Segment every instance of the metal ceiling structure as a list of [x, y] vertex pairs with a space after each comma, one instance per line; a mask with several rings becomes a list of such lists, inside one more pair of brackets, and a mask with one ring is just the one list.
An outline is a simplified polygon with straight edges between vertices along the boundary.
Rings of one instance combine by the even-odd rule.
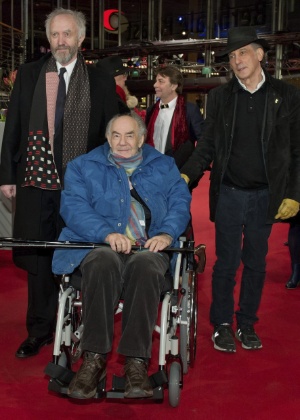
[[[267, 60], [267, 68], [277, 77], [300, 73], [300, 0], [188, 0], [184, 2], [180, 0], [6, 0], [0, 0], [0, 35], [1, 39], [0, 52], [1, 66], [12, 70], [23, 61], [34, 60], [47, 51], [48, 45], [44, 31], [44, 22], [47, 14], [57, 7], [70, 8], [80, 10], [86, 15], [88, 29], [83, 52], [87, 60], [94, 61], [108, 55], [119, 54], [126, 62], [136, 58], [129, 71], [135, 72], [135, 83], [140, 79], [144, 80], [144, 87], [147, 80], [151, 79], [156, 66], [171, 62], [179, 65], [182, 71], [186, 73], [187, 83], [190, 87], [203, 85], [204, 91], [231, 74], [228, 63], [220, 62], [214, 57], [214, 53], [224, 45], [228, 28], [232, 26], [245, 25], [254, 25], [262, 37], [268, 41], [271, 47]], [[111, 11], [109, 23], [110, 30], [104, 28], [105, 24], [104, 18], [107, 11]], [[9, 32], [11, 46], [7, 45], [7, 36], [4, 40], [3, 28]], [[145, 66], [136, 65], [142, 58], [147, 61]], [[190, 82], [193, 77], [197, 82]]]

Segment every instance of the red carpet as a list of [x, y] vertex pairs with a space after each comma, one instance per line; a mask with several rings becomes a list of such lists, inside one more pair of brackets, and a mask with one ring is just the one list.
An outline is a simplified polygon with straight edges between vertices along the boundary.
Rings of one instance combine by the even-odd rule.
[[[51, 359], [51, 346], [44, 347], [38, 356], [25, 360], [18, 360], [14, 355], [19, 344], [26, 336], [24, 321], [26, 308], [26, 281], [24, 272], [15, 268], [12, 263], [10, 251], [0, 250], [1, 297], [0, 340], [1, 355], [0, 370], [0, 419], [32, 420], [65, 419], [140, 419], [144, 416], [148, 420], [172, 419], [239, 420], [279, 420], [284, 419], [295, 420], [300, 418], [300, 360], [299, 356], [300, 346], [299, 329], [300, 307], [300, 288], [294, 291], [285, 290], [284, 285], [290, 273], [288, 248], [282, 244], [287, 238], [288, 224], [279, 224], [274, 226], [270, 241], [268, 260], [268, 273], [262, 302], [259, 313], [260, 321], [256, 327], [263, 343], [263, 349], [251, 352], [244, 350], [238, 345], [236, 354], [224, 354], [213, 349], [211, 338], [212, 328], [208, 322], [211, 290], [210, 284], [212, 267], [214, 260], [214, 233], [213, 224], [208, 221], [208, 206], [207, 201], [208, 175], [205, 175], [194, 194], [192, 209], [196, 243], [204, 242], [207, 246], [207, 266], [204, 274], [199, 277], [198, 336], [198, 348], [195, 366], [184, 378], [184, 383], [179, 408], [169, 407], [167, 390], [163, 404], [151, 404], [98, 401], [89, 404], [75, 402], [47, 392], [48, 380], [43, 373], [44, 368]], [[118, 357], [114, 353], [109, 362], [107, 389], [111, 384], [111, 373], [120, 374], [122, 366]], [[155, 335], [151, 372], [157, 369], [157, 351], [158, 339]], [[118, 337], [120, 326], [120, 318], [116, 319], [116, 336]]]

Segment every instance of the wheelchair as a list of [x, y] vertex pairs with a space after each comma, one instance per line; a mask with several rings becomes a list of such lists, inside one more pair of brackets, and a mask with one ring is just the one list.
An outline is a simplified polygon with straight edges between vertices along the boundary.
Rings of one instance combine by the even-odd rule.
[[[189, 368], [194, 366], [196, 351], [197, 325], [197, 274], [204, 272], [205, 262], [205, 245], [201, 244], [194, 249], [194, 242], [182, 237], [180, 241], [180, 247], [176, 252], [176, 259], [171, 288], [163, 293], [161, 300], [160, 321], [155, 327], [155, 331], [159, 333], [160, 338], [159, 343], [158, 368], [156, 372], [149, 377], [153, 390], [153, 397], [142, 401], [162, 402], [164, 398], [164, 391], [168, 389], [169, 402], [172, 407], [178, 406], [180, 399], [180, 394], [183, 387], [183, 375], [188, 373]], [[68, 386], [75, 373], [72, 366], [78, 362], [82, 354], [81, 345], [81, 338], [84, 326], [82, 322], [82, 307], [80, 287], [81, 280], [80, 275], [76, 274], [62, 276], [60, 286], [59, 303], [53, 353], [53, 361], [46, 366], [45, 372], [50, 378], [47, 390], [63, 395], [67, 395]], [[112, 389], [106, 390], [105, 380], [99, 383], [95, 398], [117, 399], [124, 398], [125, 378], [113, 375]], [[122, 312], [122, 301], [120, 300], [116, 313]]]
[[[194, 241], [181, 237], [179, 248], [166, 250], [176, 256], [173, 274], [166, 274], [171, 281], [171, 288], [164, 292], [161, 299], [160, 322], [154, 327], [160, 337], [159, 343], [158, 368], [156, 372], [149, 377], [153, 390], [153, 397], [142, 400], [144, 401], [162, 402], [164, 398], [164, 391], [168, 389], [169, 402], [172, 407], [178, 406], [183, 385], [183, 377], [194, 364], [196, 355], [197, 321], [197, 275], [204, 272], [206, 259], [204, 243], [194, 248]], [[74, 274], [62, 276], [60, 284], [59, 301], [53, 352], [53, 360], [45, 367], [45, 372], [50, 378], [47, 390], [66, 396], [69, 383], [75, 374], [73, 367], [79, 360], [82, 354], [81, 345], [81, 338], [84, 326], [82, 321], [81, 278], [76, 272]], [[95, 244], [31, 241], [27, 241], [10, 238], [0, 238], [0, 247], [27, 247], [46, 248], [69, 247], [85, 247], [94, 248]], [[112, 389], [106, 390], [105, 380], [99, 383], [95, 399], [119, 399], [124, 397], [125, 378], [113, 375]], [[122, 301], [120, 301], [115, 313], [122, 312]]]

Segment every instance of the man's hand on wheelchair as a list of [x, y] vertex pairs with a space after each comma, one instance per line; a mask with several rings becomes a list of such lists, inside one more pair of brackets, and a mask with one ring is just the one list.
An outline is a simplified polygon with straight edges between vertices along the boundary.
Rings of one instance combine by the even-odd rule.
[[116, 233], [110, 233], [105, 239], [105, 240], [110, 246], [112, 250], [117, 252], [120, 253], [129, 254], [131, 251], [131, 243], [130, 239], [126, 236], [122, 234]]
[[161, 234], [148, 239], [144, 246], [144, 248], [148, 248], [150, 252], [157, 252], [161, 251], [171, 245], [173, 239], [170, 235], [166, 234]]
[[299, 210], [299, 202], [296, 201], [291, 199], [285, 198], [282, 202], [274, 219], [278, 219], [285, 220], [292, 217], [296, 216]]

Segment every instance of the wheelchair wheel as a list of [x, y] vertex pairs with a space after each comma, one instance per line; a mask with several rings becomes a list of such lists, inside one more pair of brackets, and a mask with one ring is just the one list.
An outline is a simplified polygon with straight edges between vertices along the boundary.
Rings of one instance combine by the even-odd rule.
[[66, 307], [66, 318], [69, 312], [69, 317], [66, 321], [64, 327], [64, 333], [63, 335], [66, 340], [61, 343], [60, 350], [61, 352], [58, 360], [58, 364], [63, 367], [65, 367], [72, 370], [72, 365], [76, 363], [80, 358], [82, 354], [81, 345], [81, 338], [83, 329], [82, 318], [82, 314], [81, 305], [73, 304], [71, 308], [70, 313], [68, 307]]
[[169, 382], [168, 386], [169, 394], [169, 402], [172, 407], [177, 407], [179, 404], [180, 399], [181, 383], [181, 366], [179, 362], [173, 362], [171, 365], [169, 375]]
[[195, 278], [197, 273], [193, 272], [189, 274], [191, 274], [191, 283], [188, 300], [189, 324], [188, 322], [189, 330], [189, 347], [188, 345], [189, 351], [189, 361], [190, 367], [193, 367], [195, 361], [197, 346], [197, 319], [198, 311], [197, 313], [198, 303], [198, 287], [197, 289], [198, 284]]
[[197, 286], [196, 275], [194, 271], [189, 271], [184, 273], [182, 286], [185, 287], [186, 292], [182, 300], [182, 312], [180, 328], [180, 352], [183, 368], [183, 373], [186, 374], [189, 366], [193, 367], [196, 353], [197, 322]]
[[82, 311], [81, 306], [76, 306], [73, 308], [72, 319], [72, 326], [71, 341], [72, 339], [70, 351], [71, 363], [73, 364], [77, 362], [80, 358], [82, 354], [81, 345], [81, 337], [83, 328], [82, 321]]

